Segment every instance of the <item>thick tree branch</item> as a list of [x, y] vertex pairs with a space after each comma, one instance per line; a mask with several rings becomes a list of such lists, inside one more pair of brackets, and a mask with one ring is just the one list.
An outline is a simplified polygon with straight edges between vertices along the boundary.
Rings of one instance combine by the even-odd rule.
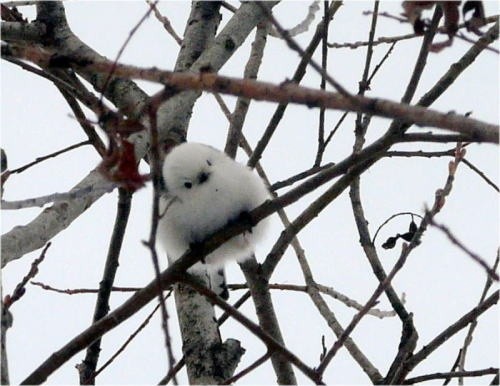
[[[115, 74], [122, 77], [139, 79], [162, 83], [171, 87], [188, 90], [202, 90], [222, 93], [254, 99], [271, 101], [281, 103], [286, 101], [311, 107], [323, 107], [340, 110], [358, 112], [409, 122], [418, 126], [427, 126], [439, 128], [471, 136], [475, 141], [480, 142], [498, 143], [499, 137], [499, 129], [498, 125], [483, 122], [453, 113], [442, 113], [424, 107], [408, 105], [387, 100], [357, 96], [346, 98], [339, 94], [298, 86], [292, 83], [277, 85], [271, 83], [225, 77], [210, 73], [193, 74], [187, 73], [177, 73], [155, 69], [142, 69], [134, 66], [116, 65]], [[97, 72], [106, 73], [110, 68], [110, 62], [95, 62], [84, 66]], [[22, 53], [14, 49], [11, 54]]]
[[[31, 222], [2, 235], [2, 267], [10, 261], [21, 257], [26, 253], [39, 248], [58, 233], [66, 228], [104, 193], [100, 192], [59, 204], [45, 210]], [[261, 9], [252, 3], [244, 3], [238, 13], [234, 15], [219, 36], [218, 44], [211, 46], [196, 62], [196, 66], [190, 70], [197, 71], [208, 66], [216, 71], [225, 63], [254, 27], [263, 17]], [[51, 25], [52, 36], [58, 43], [57, 52], [63, 56], [78, 57], [91, 62], [105, 59], [92, 50], [74, 35], [68, 28], [61, 2], [41, 2], [36, 4], [40, 7], [38, 21]], [[132, 82], [126, 79], [115, 78], [111, 81], [105, 91], [105, 96], [109, 99], [125, 114], [132, 118], [138, 118], [143, 112], [147, 95]], [[170, 98], [168, 106], [162, 105], [158, 117], [158, 127], [162, 138], [166, 137], [171, 127], [178, 127], [190, 114], [190, 107], [196, 98], [193, 93], [185, 97]], [[91, 189], [95, 185], [101, 185], [105, 180], [97, 171], [93, 171], [72, 189], [74, 190]], [[147, 150], [147, 136], [144, 132], [132, 135], [137, 159], [143, 158]], [[103, 87], [107, 72], [100, 74], [82, 69], [81, 74], [99, 90]], [[228, 40], [234, 43], [234, 49], [227, 50], [225, 44]], [[267, 3], [271, 7], [276, 3]]]
[[238, 321], [264, 342], [270, 351], [274, 352], [278, 352], [288, 361], [292, 363], [307, 376], [317, 384], [323, 384], [315, 371], [302, 362], [299, 358], [278, 342], [268, 333], [259, 326], [246, 317], [236, 309], [224, 301], [211, 291], [195, 282], [184, 277], [179, 280], [184, 281], [201, 293], [212, 302], [230, 314], [234, 319]]

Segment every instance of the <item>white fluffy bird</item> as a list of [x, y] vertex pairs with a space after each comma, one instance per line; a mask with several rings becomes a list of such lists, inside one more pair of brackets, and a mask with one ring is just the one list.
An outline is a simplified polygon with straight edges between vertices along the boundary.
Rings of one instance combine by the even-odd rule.
[[[206, 145], [198, 143], [184, 143], [174, 148], [165, 158], [162, 171], [166, 190], [166, 194], [161, 198], [161, 217], [158, 229], [158, 237], [167, 253], [169, 261], [173, 262], [183, 255], [192, 243], [200, 242], [213, 233], [239, 217], [242, 213], [249, 212], [270, 198], [269, 192], [261, 179], [247, 167], [229, 158], [226, 154]], [[228, 260], [242, 261], [251, 256], [254, 251], [255, 244], [260, 241], [265, 231], [267, 219], [264, 219], [248, 232], [235, 236], [204, 258], [206, 264], [200, 262], [191, 267], [191, 272], [204, 272], [206, 268], [212, 277]]]

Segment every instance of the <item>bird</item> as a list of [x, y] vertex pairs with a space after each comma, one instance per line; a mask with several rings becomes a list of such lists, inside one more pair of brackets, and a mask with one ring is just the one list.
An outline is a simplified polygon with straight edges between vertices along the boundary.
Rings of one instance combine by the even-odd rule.
[[[264, 181], [247, 166], [235, 161], [224, 153], [208, 145], [194, 142], [184, 142], [171, 150], [165, 157], [162, 168], [164, 191], [160, 199], [160, 217], [158, 225], [158, 239], [166, 252], [170, 264], [178, 259], [193, 245], [200, 242], [229, 223], [236, 221], [271, 197]], [[265, 218], [249, 230], [228, 240], [211, 253], [188, 269], [188, 272], [201, 274], [207, 272], [212, 289], [222, 297], [228, 298], [223, 269], [226, 262], [233, 261], [241, 262], [253, 256], [256, 246], [263, 238], [268, 227], [269, 219]]]

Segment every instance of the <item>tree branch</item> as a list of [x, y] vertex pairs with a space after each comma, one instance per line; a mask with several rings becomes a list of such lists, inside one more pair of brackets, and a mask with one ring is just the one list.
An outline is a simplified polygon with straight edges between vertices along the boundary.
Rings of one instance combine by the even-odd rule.
[[424, 345], [422, 349], [410, 357], [404, 366], [406, 371], [409, 372], [413, 369], [433, 352], [455, 334], [468, 325], [472, 321], [476, 319], [499, 301], [499, 291], [497, 290], [485, 300], [443, 331], [428, 343]]
[[[112, 288], [119, 264], [119, 258], [125, 232], [127, 225], [131, 207], [131, 201], [132, 197], [131, 193], [123, 189], [119, 189], [119, 195], [114, 226], [109, 246], [102, 278], [99, 285], [99, 290], [96, 301], [92, 323], [96, 322], [106, 315], [109, 311], [109, 302]], [[101, 339], [98, 339], [89, 346], [84, 360], [78, 365], [78, 369], [80, 378], [80, 384], [95, 384], [95, 373], [101, 349]]]
[[402, 384], [406, 385], [409, 384], [413, 384], [435, 379], [444, 379], [460, 377], [475, 377], [487, 375], [492, 374], [498, 374], [499, 368], [490, 368], [478, 370], [468, 371], [459, 371], [440, 373], [435, 373], [419, 376], [405, 380]]

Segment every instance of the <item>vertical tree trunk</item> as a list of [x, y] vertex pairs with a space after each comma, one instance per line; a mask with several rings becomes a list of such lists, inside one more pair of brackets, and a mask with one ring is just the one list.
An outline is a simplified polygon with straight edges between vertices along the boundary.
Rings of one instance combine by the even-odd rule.
[[[232, 375], [241, 357], [245, 351], [235, 339], [229, 339], [222, 344], [213, 306], [202, 296], [188, 286], [178, 283], [175, 287], [175, 299], [183, 343], [183, 350], [190, 384], [219, 384]], [[205, 277], [195, 276], [203, 285], [208, 286], [208, 281]]]

